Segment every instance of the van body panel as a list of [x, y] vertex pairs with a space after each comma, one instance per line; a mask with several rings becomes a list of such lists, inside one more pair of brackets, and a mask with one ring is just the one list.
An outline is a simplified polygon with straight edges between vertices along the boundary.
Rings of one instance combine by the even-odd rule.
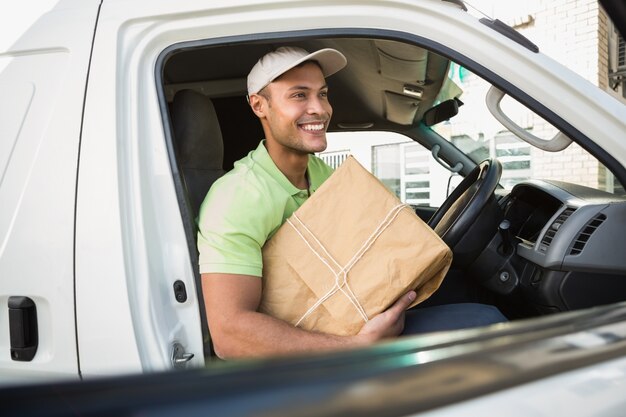
[[73, 8], [69, 2], [62, 2], [63, 10], [56, 9], [40, 18], [8, 51], [0, 55], [0, 94], [3, 98], [0, 113], [1, 138], [0, 181], [0, 306], [0, 334], [9, 335], [7, 302], [10, 296], [29, 297], [36, 305], [38, 343], [36, 355], [31, 361], [19, 361], [12, 357], [9, 337], [0, 337], [0, 383], [32, 378], [63, 377], [77, 378], [79, 374], [74, 305], [74, 217], [77, 166], [83, 101], [92, 39], [99, 1], [86, 1]]

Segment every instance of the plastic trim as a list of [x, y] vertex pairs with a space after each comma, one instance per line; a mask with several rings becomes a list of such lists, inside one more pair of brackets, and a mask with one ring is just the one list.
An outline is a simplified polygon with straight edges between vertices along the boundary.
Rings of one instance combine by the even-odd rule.
[[573, 141], [564, 135], [559, 131], [552, 139], [544, 140], [530, 133], [519, 126], [508, 117], [500, 107], [500, 103], [506, 94], [494, 86], [491, 86], [486, 95], [486, 101], [487, 107], [491, 114], [503, 125], [522, 140], [544, 151], [555, 152], [563, 150], [569, 146]]

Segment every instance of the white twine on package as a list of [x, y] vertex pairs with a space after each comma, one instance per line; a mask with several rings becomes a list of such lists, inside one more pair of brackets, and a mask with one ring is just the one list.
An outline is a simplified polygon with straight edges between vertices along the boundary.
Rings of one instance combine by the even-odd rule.
[[[295, 325], [296, 327], [316, 310], [321, 305], [334, 294], [340, 291], [345, 295], [365, 322], [369, 320], [368, 316], [347, 282], [348, 273], [370, 248], [379, 236], [384, 232], [400, 213], [403, 208], [410, 207], [406, 204], [400, 204], [393, 207], [386, 216], [358, 250], [346, 265], [342, 267], [332, 256], [319, 240], [297, 216], [295, 212], [287, 221], [314, 254], [329, 268], [335, 279], [333, 287], [312, 306], [308, 309]], [[310, 242], [300, 231], [292, 221], [292, 219], [298, 223], [321, 249], [323, 255], [313, 248]], [[335, 268], [329, 264], [329, 261], [333, 264]]]

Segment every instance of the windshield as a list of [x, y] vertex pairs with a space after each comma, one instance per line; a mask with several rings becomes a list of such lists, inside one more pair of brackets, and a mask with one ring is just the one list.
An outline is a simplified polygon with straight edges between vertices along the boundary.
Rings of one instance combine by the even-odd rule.
[[[455, 63], [450, 64], [449, 80], [462, 92], [456, 96], [463, 103], [457, 115], [432, 127], [439, 135], [451, 142], [476, 163], [488, 158], [496, 158], [502, 163], [503, 171], [501, 185], [505, 188], [509, 189], [519, 182], [534, 178], [569, 182], [613, 193], [624, 194], [624, 189], [611, 172], [593, 156], [576, 143], [572, 143], [562, 151], [554, 152], [543, 151], [520, 139], [496, 120], [487, 107], [485, 97], [491, 84]], [[505, 96], [501, 103], [504, 113], [519, 126], [541, 139], [550, 140], [558, 131], [552, 125], [512, 98]]]
[[[451, 62], [448, 74], [435, 104], [452, 99], [459, 99], [458, 114], [429, 128], [452, 144], [477, 164], [488, 158], [496, 158], [501, 162], [503, 171], [500, 184], [505, 189], [510, 190], [518, 183], [532, 179], [554, 180], [581, 185], [624, 196], [624, 188], [610, 171], [596, 158], [576, 143], [572, 143], [563, 150], [556, 152], [543, 151], [522, 140], [502, 125], [488, 109], [485, 98], [491, 84], [456, 63]], [[431, 150], [401, 133], [368, 131], [364, 132], [334, 132], [328, 134], [328, 149], [320, 155], [331, 167], [337, 167], [350, 153], [404, 202], [417, 206], [439, 207], [462, 178], [444, 168], [433, 158]], [[559, 131], [538, 115], [510, 97], [505, 96], [501, 103], [501, 107], [506, 115], [526, 131], [542, 139], [549, 140]]]

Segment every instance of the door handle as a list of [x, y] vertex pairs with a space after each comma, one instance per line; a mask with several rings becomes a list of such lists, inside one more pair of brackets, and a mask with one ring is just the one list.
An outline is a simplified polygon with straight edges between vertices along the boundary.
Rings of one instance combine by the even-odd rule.
[[37, 351], [38, 345], [38, 333], [36, 305], [31, 298], [23, 296], [11, 296], [8, 300], [10, 340], [10, 348], [12, 361], [31, 361], [34, 357]]

